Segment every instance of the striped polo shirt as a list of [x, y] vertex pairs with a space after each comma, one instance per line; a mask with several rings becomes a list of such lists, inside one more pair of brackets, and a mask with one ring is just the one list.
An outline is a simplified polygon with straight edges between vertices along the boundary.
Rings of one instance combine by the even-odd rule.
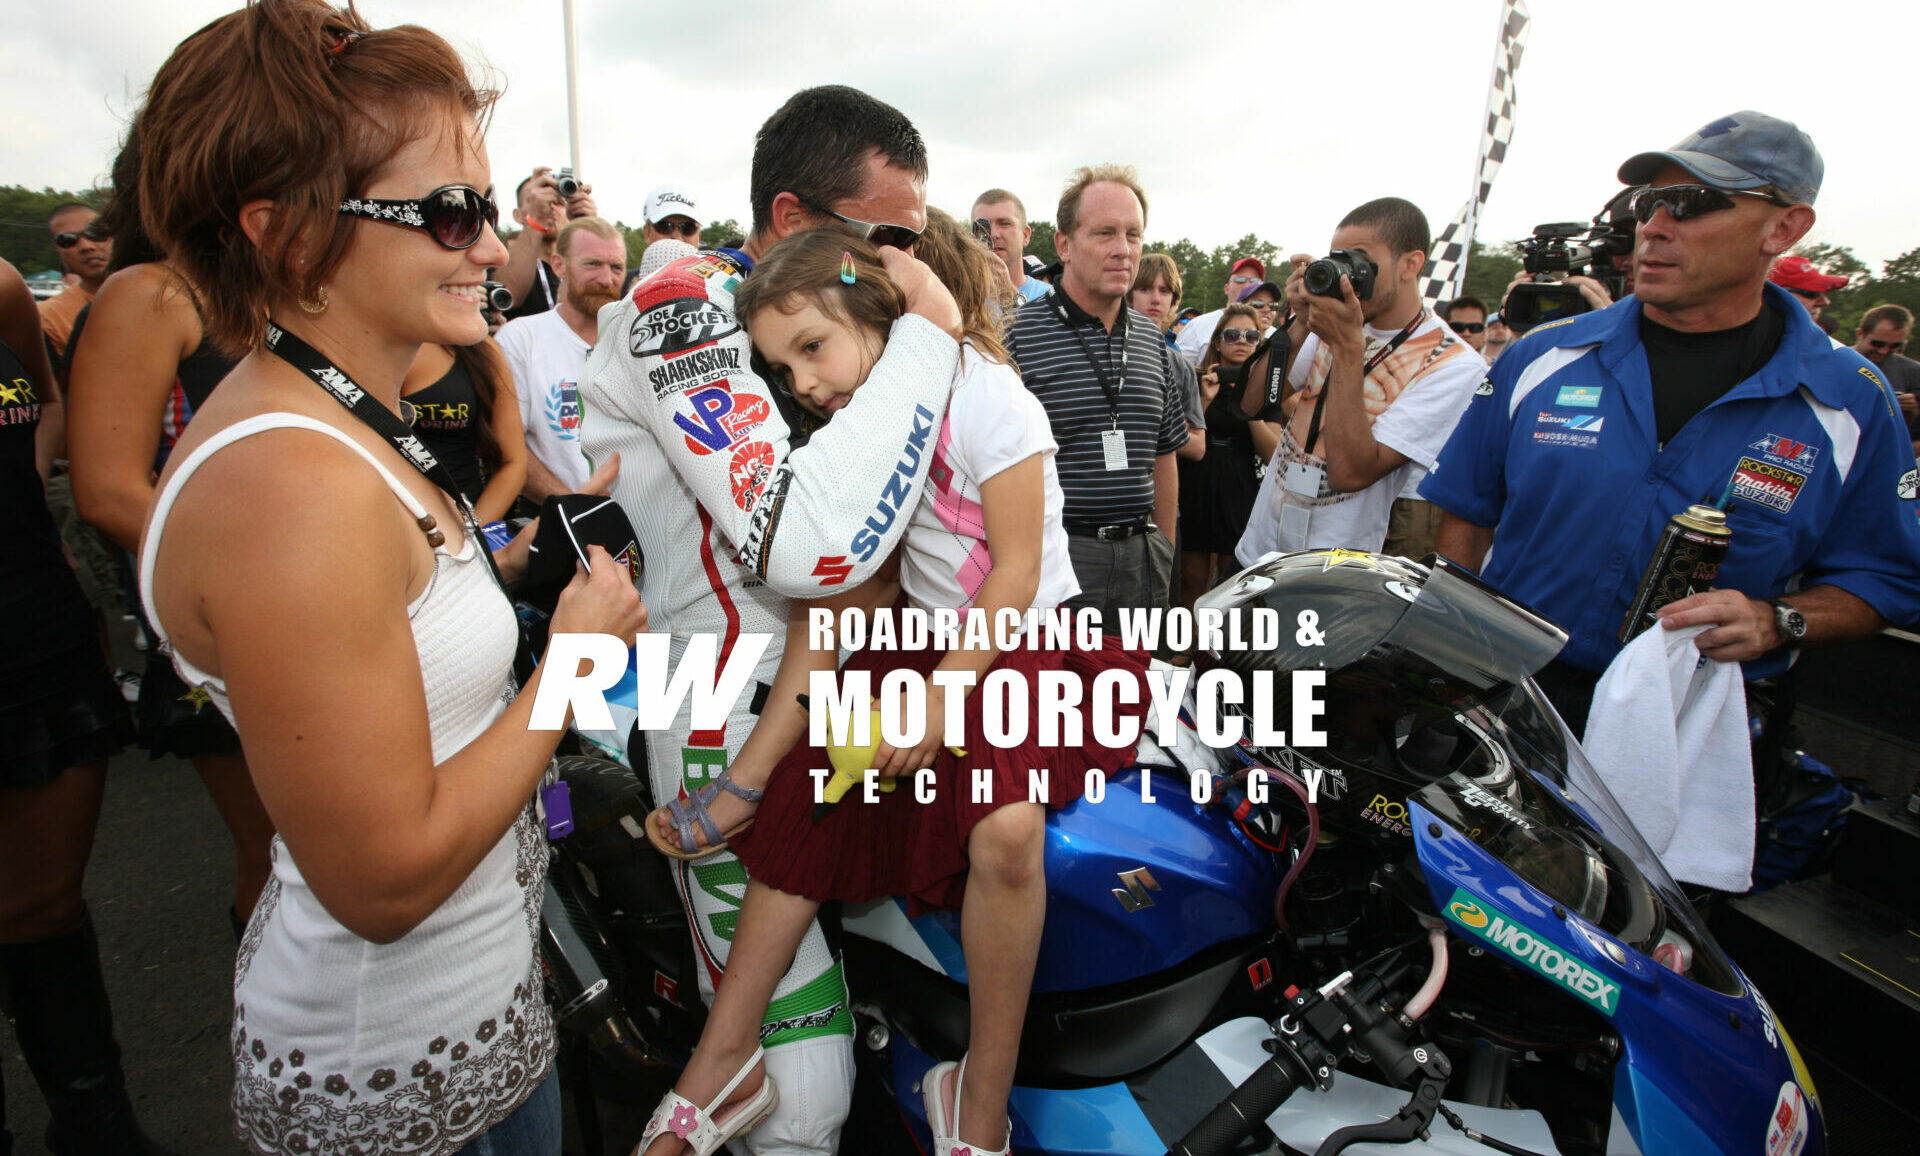
[[[1045, 407], [1059, 450], [1054, 461], [1065, 498], [1064, 520], [1070, 524], [1108, 525], [1135, 522], [1151, 515], [1154, 495], [1153, 471], [1157, 456], [1173, 453], [1187, 441], [1183, 396], [1173, 381], [1168, 349], [1149, 318], [1125, 306], [1111, 332], [1076, 304], [1065, 291], [1057, 291], [1019, 309], [1007, 342], [1025, 385]], [[1126, 469], [1107, 470], [1102, 433], [1115, 427], [1116, 414], [1088, 351], [1119, 390], [1117, 421], [1126, 441]]]

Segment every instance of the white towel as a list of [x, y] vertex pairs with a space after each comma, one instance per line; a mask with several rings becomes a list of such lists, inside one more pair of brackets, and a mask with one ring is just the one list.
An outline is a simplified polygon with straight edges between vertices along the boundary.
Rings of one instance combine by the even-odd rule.
[[1626, 813], [1675, 879], [1737, 893], [1749, 890], [1755, 845], [1755, 801], [1744, 689], [1740, 664], [1702, 659], [1694, 640], [1707, 626], [1671, 631], [1656, 623], [1622, 650], [1598, 682], [1582, 746]]

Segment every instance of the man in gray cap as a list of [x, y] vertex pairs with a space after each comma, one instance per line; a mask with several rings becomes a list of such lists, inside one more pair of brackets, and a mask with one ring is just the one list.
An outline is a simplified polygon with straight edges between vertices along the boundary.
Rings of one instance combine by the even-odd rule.
[[[1621, 165], [1619, 178], [1636, 189], [1626, 203], [1637, 224], [1634, 293], [1609, 308], [1533, 328], [1501, 357], [1455, 429], [1420, 494], [1446, 511], [1436, 542], [1441, 554], [1478, 568], [1490, 584], [1564, 626], [1571, 640], [1541, 682], [1577, 734], [1582, 730], [1596, 677], [1621, 649], [1617, 634], [1658, 539], [1672, 516], [1703, 500], [1724, 510], [1732, 542], [1713, 590], [1675, 602], [1660, 612], [1668, 629], [1707, 624], [1696, 645], [1707, 659], [1742, 663], [1749, 682], [1784, 672], [1798, 648], [1847, 640], [1920, 616], [1920, 507], [1912, 449], [1886, 384], [1865, 358], [1830, 341], [1786, 291], [1767, 282], [1769, 267], [1810, 229], [1824, 165], [1811, 139], [1791, 123], [1744, 110], [1708, 124], [1669, 150], [1638, 154]], [[1765, 776], [1768, 761], [1756, 746], [1756, 771]]]

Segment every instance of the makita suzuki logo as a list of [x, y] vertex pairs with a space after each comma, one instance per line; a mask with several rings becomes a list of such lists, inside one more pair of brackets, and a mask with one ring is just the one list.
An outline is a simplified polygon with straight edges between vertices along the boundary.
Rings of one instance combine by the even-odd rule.
[[1614, 1015], [1618, 1002], [1618, 986], [1572, 957], [1557, 946], [1500, 913], [1484, 906], [1462, 890], [1457, 888], [1445, 912], [1449, 917], [1476, 937], [1587, 1002], [1608, 1016]]

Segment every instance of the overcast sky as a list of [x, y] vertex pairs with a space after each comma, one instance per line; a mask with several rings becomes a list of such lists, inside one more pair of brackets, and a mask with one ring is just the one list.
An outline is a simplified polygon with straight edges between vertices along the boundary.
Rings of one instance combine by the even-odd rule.
[[[1499, 0], [1421, 0], [1135, 3], [1126, 0], [943, 4], [741, 0], [721, 5], [578, 0], [582, 54], [582, 166], [604, 215], [637, 225], [648, 188], [680, 181], [698, 197], [704, 219], [748, 218], [747, 179], [753, 131], [793, 90], [819, 83], [851, 83], [902, 108], [927, 136], [931, 158], [930, 202], [962, 214], [984, 187], [1013, 188], [1036, 218], [1052, 218], [1061, 180], [1076, 165], [1104, 160], [1136, 164], [1151, 198], [1150, 239], [1189, 237], [1210, 248], [1254, 231], [1288, 249], [1321, 250], [1341, 214], [1363, 200], [1394, 193], [1420, 204], [1438, 230], [1469, 195], [1494, 47]], [[1904, 3], [1787, 4], [1756, 0], [1532, 0], [1533, 29], [1522, 67], [1516, 137], [1481, 226], [1481, 240], [1517, 238], [1538, 222], [1589, 218], [1615, 189], [1617, 163], [1637, 150], [1666, 147], [1724, 113], [1752, 107], [1795, 121], [1815, 138], [1828, 166], [1812, 239], [1851, 245], [1871, 266], [1920, 244], [1912, 185], [1919, 162], [1905, 146], [1909, 74], [1898, 55], [1920, 30], [1920, 8]], [[232, 0], [11, 0], [0, 32], [1, 182], [77, 189], [103, 180], [128, 115], [172, 45], [233, 5]], [[495, 180], [509, 189], [535, 165], [568, 162], [561, 0], [366, 0], [360, 10], [376, 26], [415, 21], [439, 31], [506, 82], [489, 138]]]

